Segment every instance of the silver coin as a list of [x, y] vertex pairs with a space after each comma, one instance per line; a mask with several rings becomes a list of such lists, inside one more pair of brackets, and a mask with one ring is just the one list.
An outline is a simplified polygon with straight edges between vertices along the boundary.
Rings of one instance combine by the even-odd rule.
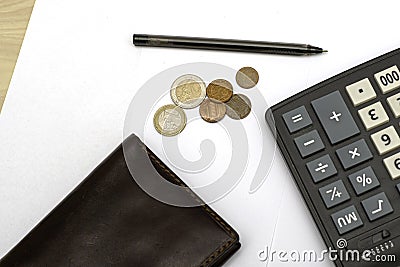
[[186, 124], [186, 116], [182, 108], [172, 104], [168, 104], [161, 107], [157, 110], [154, 116], [153, 121], [154, 126], [157, 131], [161, 134], [165, 136], [173, 136], [179, 134], [185, 128]]
[[194, 108], [200, 105], [203, 101], [206, 95], [206, 86], [203, 80], [199, 77], [195, 75], [191, 74], [186, 74], [177, 78], [173, 83], [171, 87], [170, 94], [172, 101], [178, 106], [183, 108], [188, 109]]

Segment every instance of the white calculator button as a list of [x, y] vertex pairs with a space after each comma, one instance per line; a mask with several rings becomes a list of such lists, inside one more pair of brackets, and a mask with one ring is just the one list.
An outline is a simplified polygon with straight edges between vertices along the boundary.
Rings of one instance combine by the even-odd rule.
[[389, 119], [381, 103], [377, 102], [364, 108], [359, 110], [358, 112], [361, 119], [367, 131], [368, 130], [369, 130], [385, 123], [389, 121]]
[[383, 161], [390, 175], [393, 180], [399, 178], [400, 176], [400, 152], [389, 157], [384, 159]]
[[400, 72], [397, 66], [395, 65], [378, 73], [374, 75], [376, 80], [379, 85], [379, 86], [383, 93], [387, 93], [399, 87], [400, 87]]
[[353, 103], [354, 106], [357, 106], [366, 102], [372, 99], [376, 98], [376, 94], [368, 78], [364, 79], [350, 85], [346, 86], [346, 90]]
[[400, 93], [399, 93], [387, 98], [387, 101], [391, 109], [391, 110], [395, 116], [395, 118], [399, 118], [400, 116]]
[[381, 155], [390, 151], [400, 146], [400, 139], [394, 127], [390, 126], [382, 130], [371, 135], [371, 138], [380, 155]]

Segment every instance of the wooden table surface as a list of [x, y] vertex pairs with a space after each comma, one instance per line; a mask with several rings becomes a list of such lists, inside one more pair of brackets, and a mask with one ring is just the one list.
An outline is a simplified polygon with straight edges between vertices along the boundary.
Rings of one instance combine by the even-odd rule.
[[25, 33], [35, 0], [0, 0], [0, 113], [2, 108], [9, 85], [20, 49]]

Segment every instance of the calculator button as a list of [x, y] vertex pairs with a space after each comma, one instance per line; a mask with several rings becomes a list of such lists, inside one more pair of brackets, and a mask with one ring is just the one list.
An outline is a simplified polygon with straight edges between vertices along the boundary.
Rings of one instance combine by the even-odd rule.
[[311, 118], [310, 117], [305, 107], [303, 106], [302, 106], [283, 114], [283, 118], [290, 133], [292, 133], [304, 128], [312, 124]]
[[371, 135], [371, 138], [380, 155], [381, 155], [390, 151], [400, 146], [400, 139], [394, 127], [390, 126], [382, 130]]
[[400, 79], [399, 70], [395, 64], [394, 66], [393, 66], [378, 73], [374, 75], [377, 82], [379, 86], [383, 93], [387, 93], [399, 87], [400, 87]]
[[335, 213], [331, 215], [331, 217], [340, 235], [346, 233], [363, 225], [363, 223], [358, 212], [357, 211], [354, 205], [352, 205]]
[[357, 134], [360, 132], [342, 97], [338, 91], [334, 92], [312, 101], [311, 103], [331, 143], [335, 144], [341, 141]]
[[346, 90], [349, 96], [352, 101], [354, 106], [357, 106], [366, 102], [367, 102], [372, 99], [376, 98], [376, 94], [368, 78], [359, 81], [348, 86], [346, 86]]
[[400, 183], [396, 185], [397, 189], [399, 192], [400, 194]]
[[360, 195], [377, 187], [380, 185], [379, 181], [375, 174], [373, 170], [369, 165], [368, 167], [367, 167], [352, 174], [348, 176], [349, 179], [357, 195]]
[[360, 117], [367, 131], [368, 130], [369, 130], [376, 127], [381, 125], [389, 121], [389, 119], [381, 103], [377, 102], [364, 108], [358, 111]]
[[325, 147], [317, 131], [315, 130], [300, 136], [294, 139], [295, 142], [298, 149], [300, 153], [303, 158], [314, 153], [319, 151], [325, 148]]
[[336, 149], [336, 153], [343, 166], [346, 170], [356, 165], [366, 161], [369, 159], [373, 157], [364, 139], [361, 139], [357, 141], [341, 148], [337, 150]]
[[341, 180], [337, 180], [339, 181], [334, 182], [319, 189], [319, 192], [327, 208], [330, 208], [344, 202], [349, 199], [350, 199], [350, 197], [345, 187], [345, 186]]
[[400, 116], [400, 93], [399, 93], [387, 98], [387, 101], [393, 114], [394, 114], [395, 118], [399, 118]]
[[306, 165], [312, 177], [313, 181], [317, 183], [318, 182], [330, 177], [336, 174], [338, 172], [337, 171], [329, 155], [326, 155], [307, 163]]
[[384, 192], [383, 192], [373, 196], [362, 201], [362, 205], [370, 221], [373, 221], [393, 212], [393, 209], [391, 205]]
[[400, 177], [400, 152], [397, 153], [389, 157], [384, 159], [383, 161], [392, 179], [396, 179]]

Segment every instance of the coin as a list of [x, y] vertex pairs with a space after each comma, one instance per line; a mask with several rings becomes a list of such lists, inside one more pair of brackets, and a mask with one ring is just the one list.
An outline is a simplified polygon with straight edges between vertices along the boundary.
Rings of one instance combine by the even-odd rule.
[[224, 104], [213, 102], [208, 98], [203, 101], [203, 102], [200, 106], [199, 111], [202, 118], [204, 120], [211, 123], [219, 121], [224, 117], [226, 112], [226, 108]]
[[201, 104], [205, 97], [206, 93], [206, 87], [204, 81], [199, 77], [195, 75], [191, 74], [186, 74], [177, 78], [173, 83], [171, 87], [170, 94], [172, 101], [177, 105], [183, 108], [188, 109], [196, 107]]
[[246, 96], [242, 94], [234, 94], [231, 99], [227, 102], [224, 104], [228, 107], [226, 107], [226, 114], [231, 118], [237, 120], [242, 119], [248, 116], [251, 110], [251, 103], [250, 99]]
[[257, 71], [254, 68], [250, 67], [243, 67], [237, 72], [236, 77], [236, 81], [239, 86], [243, 88], [248, 89], [253, 87], [258, 83], [259, 79], [259, 75]]
[[172, 104], [168, 104], [161, 107], [156, 111], [153, 119], [153, 123], [156, 130], [161, 134], [165, 136], [173, 136], [178, 134], [185, 128], [186, 124], [186, 116], [182, 108]]
[[228, 81], [223, 79], [218, 79], [213, 81], [207, 86], [206, 91], [208, 97], [212, 100], [216, 102], [225, 102], [229, 100], [232, 96], [233, 92], [233, 88], [232, 84]]

